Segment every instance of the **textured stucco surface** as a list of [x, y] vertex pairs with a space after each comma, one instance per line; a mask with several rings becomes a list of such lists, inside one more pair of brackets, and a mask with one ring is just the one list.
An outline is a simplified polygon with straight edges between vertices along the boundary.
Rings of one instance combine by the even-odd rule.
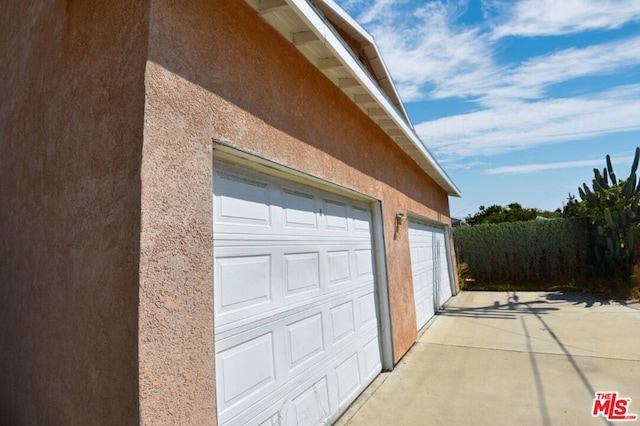
[[144, 101], [144, 73], [147, 32], [147, 8], [143, 2], [56, 1], [4, 2], [0, 20], [0, 236], [0, 424], [64, 424], [69, 425], [138, 424], [137, 310], [138, 302], [138, 266], [140, 207], [140, 166]]
[[212, 252], [212, 139], [381, 200], [391, 308], [395, 361], [400, 359], [416, 339], [407, 226], [395, 233], [395, 212], [409, 212], [448, 225], [448, 196], [400, 148], [283, 38], [261, 20], [245, 1], [213, 0], [194, 2], [161, 1], [104, 3], [58, 0], [8, 5], [0, 16], [0, 94], [0, 266], [0, 424], [216, 424]]
[[[213, 0], [174, 7], [170, 2], [154, 3], [147, 77], [148, 93], [145, 138], [146, 148], [151, 129], [163, 140], [164, 150], [182, 158], [182, 148], [192, 150], [184, 161], [196, 174], [188, 190], [210, 199], [204, 192], [204, 157], [207, 142], [213, 138], [240, 149], [382, 200], [387, 264], [390, 292], [395, 361], [399, 360], [415, 341], [416, 335], [407, 225], [395, 236], [395, 213], [407, 211], [446, 224], [450, 223], [447, 195], [379, 128], [292, 46], [270, 27], [244, 2]], [[212, 231], [204, 222], [198, 238], [204, 238]], [[201, 333], [210, 331], [197, 326]]]
[[[146, 92], [141, 205], [142, 212], [141, 231], [139, 333], [140, 393], [140, 419], [142, 424], [200, 425], [215, 424], [216, 415], [213, 334], [213, 266], [212, 193], [211, 106], [206, 103], [207, 95], [204, 89], [150, 61], [146, 68]], [[164, 55], [181, 57], [186, 46], [173, 46], [166, 51], [166, 39], [177, 38], [194, 47], [200, 46], [199, 35], [186, 28], [171, 26], [185, 22], [179, 18], [184, 14], [199, 13], [198, 7], [204, 8], [206, 19], [215, 14], [213, 6], [205, 2], [178, 3], [163, 1], [151, 1], [149, 54], [152, 59]], [[200, 30], [214, 35], [211, 28]]]

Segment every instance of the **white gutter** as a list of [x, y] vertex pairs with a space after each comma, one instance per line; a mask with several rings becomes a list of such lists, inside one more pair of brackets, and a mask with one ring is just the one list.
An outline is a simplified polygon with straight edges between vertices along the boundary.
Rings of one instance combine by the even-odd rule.
[[362, 65], [352, 55], [333, 31], [318, 14], [316, 10], [305, 0], [286, 0], [287, 3], [336, 57], [346, 67], [353, 72], [354, 76], [365, 89], [384, 110], [424, 158], [440, 179], [433, 179], [451, 195], [460, 197], [461, 193], [457, 187], [424, 145], [409, 123], [403, 119], [378, 86], [372, 80], [369, 74], [364, 70]]

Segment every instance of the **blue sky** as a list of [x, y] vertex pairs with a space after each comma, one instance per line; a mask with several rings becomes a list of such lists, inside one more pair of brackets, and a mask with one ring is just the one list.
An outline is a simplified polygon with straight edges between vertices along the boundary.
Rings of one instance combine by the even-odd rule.
[[577, 196], [577, 186], [591, 182], [594, 167], [604, 168], [606, 154], [610, 154], [618, 177], [627, 177], [635, 148], [640, 145], [640, 0], [335, 0], [346, 10], [374, 37], [419, 136], [463, 193], [463, 198], [451, 198], [451, 214], [460, 219], [477, 211], [480, 205], [520, 203], [524, 206], [552, 210], [562, 206], [569, 192]]

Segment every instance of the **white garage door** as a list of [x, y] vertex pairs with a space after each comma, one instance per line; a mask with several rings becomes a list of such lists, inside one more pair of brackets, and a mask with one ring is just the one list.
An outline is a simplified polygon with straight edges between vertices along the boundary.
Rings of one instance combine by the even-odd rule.
[[417, 329], [420, 330], [442, 305], [452, 296], [451, 281], [449, 275], [448, 258], [445, 244], [446, 242], [444, 229], [432, 227], [415, 221], [409, 221], [409, 236], [412, 272], [414, 289], [414, 297], [416, 313]]
[[216, 375], [218, 422], [222, 425], [315, 425], [335, 419], [381, 371], [374, 283], [370, 210], [367, 205], [310, 187], [215, 162], [214, 167], [214, 263]]

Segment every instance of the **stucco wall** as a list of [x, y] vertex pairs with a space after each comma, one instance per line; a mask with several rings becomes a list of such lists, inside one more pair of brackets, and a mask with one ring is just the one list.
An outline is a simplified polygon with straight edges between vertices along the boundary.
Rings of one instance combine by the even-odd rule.
[[0, 94], [0, 281], [0, 424], [211, 424], [215, 417], [213, 323], [211, 138], [382, 200], [396, 362], [414, 342], [416, 337], [407, 228], [395, 234], [394, 213], [408, 211], [449, 224], [447, 195], [377, 127], [243, 1], [214, 0], [186, 3], [167, 1], [103, 3], [59, 0], [6, 5], [0, 17]]
[[[395, 235], [394, 216], [397, 211], [408, 211], [449, 224], [448, 196], [366, 116], [292, 46], [270, 27], [243, 1], [213, 0], [175, 7], [170, 2], [154, 3], [151, 25], [150, 60], [147, 70], [147, 126], [145, 132], [145, 146], [153, 143], [169, 165], [171, 156], [196, 169], [195, 177], [180, 176], [171, 191], [177, 194], [184, 190], [209, 200], [205, 164], [209, 141], [214, 138], [246, 151], [369, 195], [382, 200], [392, 313], [395, 360], [399, 360], [416, 339], [407, 227]], [[190, 270], [198, 280], [210, 275], [211, 270]], [[212, 230], [202, 223], [202, 238], [210, 237]], [[177, 254], [181, 239], [166, 249], [171, 253]], [[203, 210], [197, 216], [201, 222], [209, 211]], [[188, 179], [192, 179], [190, 186], [179, 187]], [[200, 332], [211, 331], [192, 324]], [[161, 226], [168, 232], [170, 222]], [[176, 298], [186, 296], [176, 291]]]
[[[212, 190], [211, 107], [206, 102], [206, 91], [177, 74], [168, 72], [153, 61], [164, 56], [181, 58], [183, 54], [199, 45], [198, 33], [179, 25], [188, 23], [179, 19], [182, 14], [197, 13], [197, 7], [204, 8], [209, 16], [215, 15], [215, 6], [207, 1], [182, 3], [167, 1], [152, 1], [150, 11], [149, 61], [146, 70], [146, 93], [141, 202], [142, 215], [140, 272], [139, 345], [140, 389], [140, 424], [202, 425], [215, 424], [216, 414], [213, 335], [213, 271]], [[166, 48], [166, 40], [175, 38], [191, 46], [172, 45]], [[201, 27], [197, 31], [213, 34], [215, 29]], [[189, 72], [197, 74], [208, 70], [194, 68]]]
[[144, 102], [144, 72], [147, 32], [147, 8], [144, 2], [54, 1], [4, 2], [0, 16], [0, 300], [0, 425], [63, 424], [69, 425], [138, 424], [137, 316], [140, 209], [140, 171]]

